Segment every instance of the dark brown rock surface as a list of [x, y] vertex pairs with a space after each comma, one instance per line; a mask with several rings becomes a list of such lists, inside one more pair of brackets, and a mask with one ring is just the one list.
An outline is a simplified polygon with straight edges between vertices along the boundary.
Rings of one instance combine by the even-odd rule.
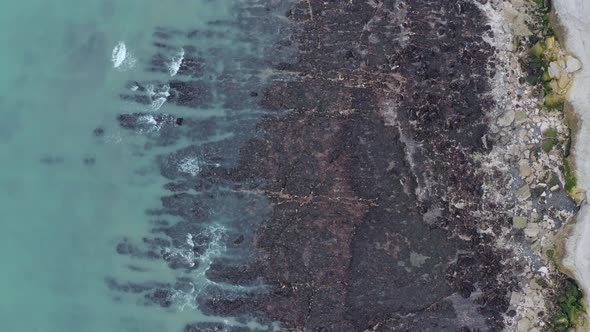
[[288, 115], [265, 118], [259, 128], [264, 137], [250, 142], [242, 151], [241, 164], [231, 172], [238, 180], [261, 177], [270, 180], [266, 190], [274, 203], [272, 215], [257, 232], [257, 247], [262, 255], [258, 262], [265, 280], [274, 289], [264, 304], [265, 314], [289, 328], [328, 331], [397, 330], [420, 331], [453, 331], [465, 327], [495, 330], [502, 327], [500, 314], [507, 308], [507, 285], [497, 283], [502, 272], [501, 256], [493, 250], [489, 239], [477, 234], [478, 221], [460, 207], [473, 210], [481, 207], [482, 182], [471, 154], [483, 151], [482, 137], [486, 132], [484, 109], [491, 102], [483, 97], [488, 88], [486, 65], [494, 51], [481, 37], [486, 30], [484, 17], [474, 5], [460, 1], [373, 1], [336, 2], [302, 1], [287, 13], [290, 19], [302, 28], [297, 36], [298, 61], [277, 68], [293, 74], [293, 80], [273, 82], [264, 94], [263, 104], [267, 109], [289, 110]]
[[[269, 30], [275, 24], [290, 33], [280, 35], [274, 44], [262, 47], [265, 57], [244, 56], [234, 68], [214, 75], [209, 72], [206, 52], [185, 47], [189, 60], [169, 84], [171, 93], [166, 101], [194, 109], [211, 108], [222, 90], [226, 95], [221, 103], [228, 110], [226, 118], [195, 119], [183, 114], [182, 127], [175, 116], [158, 114], [153, 119], [161, 128], [152, 145], [170, 146], [182, 137], [202, 141], [228, 129], [236, 133], [231, 139], [183, 148], [160, 158], [162, 175], [171, 181], [165, 188], [174, 193], [161, 199], [163, 207], [150, 212], [152, 216], [175, 216], [183, 219], [174, 225], [156, 224], [152, 233], [177, 247], [185, 246], [186, 234], [201, 234], [190, 249], [196, 258], [207, 250], [211, 235], [201, 231], [218, 214], [231, 221], [232, 230], [222, 238], [232, 258], [216, 258], [205, 273], [213, 283], [197, 295], [200, 311], [212, 315], [258, 318], [262, 323], [278, 322], [287, 331], [499, 331], [503, 326], [501, 314], [507, 310], [510, 279], [509, 253], [496, 250], [491, 236], [477, 231], [483, 223], [497, 229], [507, 222], [500, 217], [483, 220], [475, 212], [495, 209], [482, 199], [483, 177], [473, 155], [487, 151], [481, 139], [486, 132], [485, 111], [490, 106], [487, 65], [495, 50], [481, 38], [487, 28], [483, 15], [472, 2], [439, 0], [389, 1], [370, 0], [330, 1], [302, 0], [281, 7], [278, 0], [250, 8], [243, 25]], [[125, 241], [119, 245], [120, 253], [166, 260], [171, 268], [192, 270], [200, 267], [198, 259], [190, 261], [157, 250], [159, 241], [146, 239], [143, 247]], [[203, 157], [198, 176], [190, 176], [174, 167], [178, 161], [194, 155]], [[140, 113], [120, 116], [122, 127], [144, 131]], [[145, 297], [164, 307], [170, 306], [168, 290], [161, 286]], [[155, 35], [159, 49], [165, 50], [176, 34], [161, 28]], [[235, 292], [218, 285], [265, 285], [267, 291]], [[217, 329], [217, 325], [196, 324], [187, 327], [186, 331]], [[155, 56], [148, 70], [160, 72], [161, 58]], [[187, 33], [187, 39], [208, 35], [206, 30]], [[149, 103], [140, 93], [121, 97]], [[248, 115], [246, 108], [259, 108], [261, 116]], [[258, 78], [264, 66], [268, 66], [264, 81]], [[246, 34], [244, 40], [256, 40], [256, 33]], [[283, 15], [276, 8], [289, 8]], [[223, 51], [211, 49], [208, 56]], [[194, 188], [199, 194], [186, 193]]]

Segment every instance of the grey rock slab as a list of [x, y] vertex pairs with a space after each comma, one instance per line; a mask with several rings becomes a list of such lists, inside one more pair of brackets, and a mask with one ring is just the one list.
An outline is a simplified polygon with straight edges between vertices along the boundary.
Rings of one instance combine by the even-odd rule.
[[519, 189], [516, 193], [516, 198], [520, 201], [524, 201], [530, 198], [531, 196], [531, 194], [530, 189], [528, 185], [525, 185]]
[[528, 219], [526, 217], [518, 216], [514, 216], [513, 219], [513, 228], [518, 229], [524, 229], [526, 228], [528, 223]]
[[507, 111], [497, 119], [497, 124], [502, 127], [506, 127], [511, 125], [513, 122], [515, 118], [515, 113], [513, 110], [509, 110]]

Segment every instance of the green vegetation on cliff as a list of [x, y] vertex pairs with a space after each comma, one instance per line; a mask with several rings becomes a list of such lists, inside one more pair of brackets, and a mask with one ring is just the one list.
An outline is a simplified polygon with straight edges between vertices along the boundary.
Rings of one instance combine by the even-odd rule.
[[558, 305], [559, 310], [554, 314], [549, 324], [550, 324], [548, 331], [553, 332], [566, 332], [575, 327], [575, 323], [579, 320], [580, 316], [583, 311], [582, 298], [582, 293], [574, 281], [570, 279], [565, 279], [558, 283], [559, 287], [559, 292], [555, 295], [555, 300]]

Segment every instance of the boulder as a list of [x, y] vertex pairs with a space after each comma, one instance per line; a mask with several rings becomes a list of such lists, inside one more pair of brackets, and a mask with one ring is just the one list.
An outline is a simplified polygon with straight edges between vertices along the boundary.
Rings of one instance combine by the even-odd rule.
[[513, 110], [509, 110], [507, 111], [497, 119], [497, 124], [502, 127], [506, 127], [511, 125], [513, 122], [515, 118], [515, 113]]
[[525, 121], [526, 121], [527, 115], [526, 117], [526, 112], [523, 110], [519, 110], [515, 112], [515, 117], [514, 119], [517, 124], [519, 124]]
[[555, 79], [556, 79], [561, 76], [560, 75], [562, 69], [560, 67], [557, 62], [554, 61], [549, 64], [548, 71], [550, 78]]
[[579, 60], [572, 56], [570, 56], [568, 55], [566, 59], [566, 71], [569, 73], [573, 73], [581, 69], [582, 68], [582, 64]]
[[526, 217], [518, 216], [514, 216], [513, 219], [513, 228], [516, 229], [525, 229], [528, 223], [528, 219]]

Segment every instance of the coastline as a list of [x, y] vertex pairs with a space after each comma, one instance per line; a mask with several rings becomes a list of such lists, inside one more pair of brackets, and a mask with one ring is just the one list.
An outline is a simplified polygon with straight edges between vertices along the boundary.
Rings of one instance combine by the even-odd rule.
[[[590, 23], [585, 23], [582, 18], [590, 16], [590, 4], [582, 1], [558, 1], [554, 1], [554, 9], [560, 25], [563, 29], [564, 41], [565, 48], [576, 56], [582, 62], [582, 70], [576, 74], [568, 96], [574, 114], [579, 117], [578, 126], [575, 131], [575, 138], [572, 151], [579, 188], [588, 188], [590, 183], [590, 170], [588, 166], [590, 146], [584, 143], [590, 136], [590, 128], [587, 121], [590, 115], [590, 94], [583, 89], [590, 85], [590, 49], [584, 45], [583, 37], [590, 34]], [[588, 241], [590, 237], [590, 213], [588, 205], [583, 205], [578, 213], [576, 222], [566, 240], [563, 261], [564, 267], [572, 273], [584, 291], [585, 297], [586, 313], [589, 305], [588, 295], [590, 288], [590, 257], [587, 253], [590, 248]]]

